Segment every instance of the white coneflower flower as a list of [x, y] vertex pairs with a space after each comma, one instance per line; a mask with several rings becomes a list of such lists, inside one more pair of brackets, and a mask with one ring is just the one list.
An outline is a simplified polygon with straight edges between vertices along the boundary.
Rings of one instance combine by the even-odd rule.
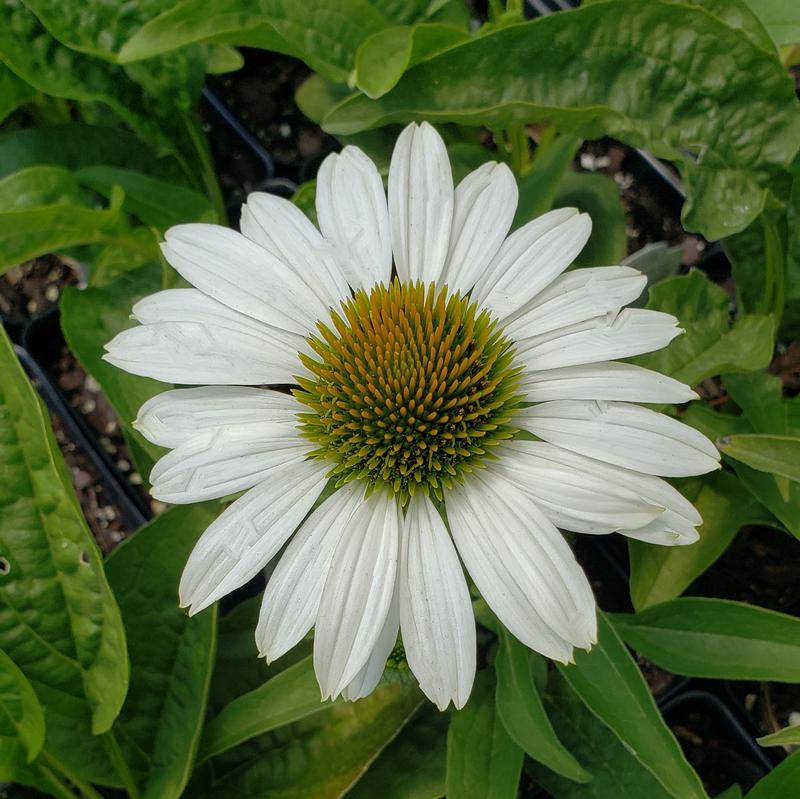
[[[165, 290], [136, 303], [133, 313], [141, 325], [121, 333], [108, 346], [107, 360], [135, 374], [202, 387], [167, 391], [144, 404], [135, 424], [150, 441], [172, 449], [152, 471], [153, 497], [172, 503], [197, 502], [244, 491], [202, 535], [189, 559], [180, 584], [180, 601], [194, 614], [252, 578], [288, 543], [266, 587], [255, 639], [269, 661], [287, 652], [315, 626], [314, 663], [323, 696], [357, 698], [374, 689], [400, 632], [409, 665], [424, 692], [441, 708], [466, 703], [475, 673], [476, 639], [470, 596], [459, 555], [478, 590], [511, 633], [536, 651], [563, 662], [596, 640], [596, 609], [590, 585], [557, 527], [590, 534], [617, 532], [657, 544], [691, 544], [701, 519], [691, 504], [658, 476], [693, 476], [718, 467], [718, 453], [704, 436], [672, 418], [629, 403], [681, 403], [697, 395], [670, 377], [613, 360], [661, 348], [680, 332], [674, 316], [648, 310], [620, 309], [639, 295], [646, 279], [632, 268], [617, 266], [564, 272], [590, 237], [590, 218], [570, 208], [548, 212], [507, 237], [518, 199], [514, 178], [505, 165], [488, 162], [454, 188], [445, 145], [431, 125], [409, 125], [397, 141], [389, 173], [388, 202], [375, 164], [354, 146], [326, 159], [318, 177], [316, 206], [321, 232], [290, 202], [267, 194], [251, 194], [240, 219], [242, 233], [203, 223], [169, 229], [162, 249], [168, 262], [196, 288]], [[329, 479], [337, 489], [311, 512]], [[292, 394], [255, 386], [296, 385]]]

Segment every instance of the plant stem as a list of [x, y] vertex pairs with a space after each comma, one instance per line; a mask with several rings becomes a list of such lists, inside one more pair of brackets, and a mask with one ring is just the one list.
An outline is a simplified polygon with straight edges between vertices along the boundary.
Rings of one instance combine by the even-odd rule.
[[104, 746], [115, 769], [122, 782], [125, 789], [131, 799], [139, 799], [139, 791], [134, 777], [128, 765], [120, 748], [113, 730], [110, 730], [102, 736]]
[[219, 222], [223, 224], [227, 222], [227, 212], [217, 177], [212, 157], [209, 149], [207, 140], [194, 117], [184, 112], [182, 117], [188, 133], [196, 152], [199, 164], [201, 168], [201, 174], [207, 195], [212, 202]]
[[72, 783], [86, 799], [103, 799], [100, 793], [57, 759], [44, 750], [40, 756], [47, 764], [49, 768], [61, 774], [68, 782]]
[[37, 768], [40, 775], [49, 792], [57, 799], [75, 799], [75, 796], [52, 770], [40, 764]]
[[530, 160], [530, 153], [528, 136], [524, 125], [517, 125], [512, 127], [507, 131], [508, 139], [511, 149], [511, 162], [512, 170], [518, 175], [523, 175], [527, 170]]
[[774, 214], [766, 210], [761, 216], [764, 239], [765, 265], [766, 272], [764, 294], [761, 305], [765, 312], [774, 314], [779, 325], [783, 311], [785, 289], [784, 258], [782, 242]]

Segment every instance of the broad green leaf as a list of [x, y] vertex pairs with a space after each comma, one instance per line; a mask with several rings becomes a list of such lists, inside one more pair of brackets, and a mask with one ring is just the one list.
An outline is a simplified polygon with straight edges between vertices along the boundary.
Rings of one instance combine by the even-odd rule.
[[[723, 374], [723, 383], [731, 397], [742, 409], [742, 414], [739, 418], [739, 429], [722, 434], [753, 433], [800, 437], [800, 399], [783, 400], [781, 380], [771, 375], [760, 373], [751, 375]], [[752, 494], [790, 530], [796, 537], [800, 538], [800, 486], [796, 482], [774, 477], [737, 461], [732, 461], [732, 465], [740, 479]]]
[[591, 777], [559, 740], [545, 711], [533, 674], [534, 662], [540, 658], [502, 629], [500, 645], [495, 664], [497, 675], [496, 704], [499, 717], [510, 736], [530, 757], [570, 780], [587, 783]]
[[204, 731], [198, 758], [200, 762], [230, 749], [254, 737], [299, 720], [326, 710], [330, 705], [321, 701], [319, 687], [315, 676], [311, 657], [307, 657], [266, 682], [262, 686], [235, 699], [210, 721]]
[[791, 168], [792, 182], [791, 190], [786, 212], [787, 239], [785, 273], [785, 292], [786, 302], [784, 308], [784, 327], [788, 335], [794, 338], [800, 337], [800, 158], [796, 158]]
[[295, 92], [295, 102], [303, 113], [313, 121], [319, 124], [331, 108], [352, 94], [352, 90], [345, 85], [329, 81], [316, 74], [312, 74], [302, 82]]
[[201, 221], [208, 222], [219, 222], [211, 205], [206, 196], [194, 190], [150, 177], [139, 172], [112, 166], [90, 166], [75, 172], [76, 180], [109, 198], [115, 186], [121, 187], [125, 192], [124, 208], [145, 223], [163, 232], [171, 226], [184, 223]]
[[125, 194], [115, 186], [109, 194], [110, 199], [108, 208], [96, 208], [88, 198], [82, 196], [74, 177], [65, 168], [54, 166], [34, 166], [0, 179], [0, 270], [50, 252], [58, 251], [71, 246], [96, 243], [114, 243], [141, 255], [155, 257], [157, 253], [155, 241], [145, 242], [131, 233], [122, 210]]
[[45, 723], [42, 708], [31, 685], [25, 676], [8, 656], [0, 649], [0, 778], [13, 767], [23, 763], [30, 763], [39, 753], [43, 747], [45, 734]]
[[742, 316], [731, 328], [728, 319], [729, 298], [722, 288], [712, 283], [699, 270], [691, 270], [688, 274], [667, 279], [653, 287], [646, 307], [675, 315], [685, 332], [664, 348], [657, 352], [635, 358], [634, 362], [669, 375], [691, 386], [696, 385], [704, 379], [725, 372], [757, 370], [766, 367], [772, 359], [775, 326], [771, 316]]
[[558, 736], [592, 776], [591, 782], [579, 783], [567, 780], [537, 763], [526, 763], [526, 771], [556, 799], [667, 799], [671, 796], [637, 758], [632, 750], [618, 738], [588, 709], [561, 674], [556, 671], [551, 673], [543, 696], [545, 708]]
[[557, 664], [560, 672], [587, 706], [619, 739], [646, 769], [651, 772], [667, 792], [676, 799], [705, 799], [706, 795], [699, 778], [686, 760], [674, 736], [663, 720], [639, 669], [608, 619], [601, 613], [599, 619], [599, 640], [589, 652], [575, 650], [575, 665], [565, 666]]
[[713, 799], [742, 799], [743, 795], [740, 786], [737, 784], [732, 784], [730, 787], [721, 793], [716, 795]]
[[[177, 108], [188, 111], [200, 89], [199, 81], [190, 91], [178, 92], [174, 86], [162, 92], [163, 96], [155, 96], [152, 91], [147, 91], [121, 67], [98, 61], [94, 58], [66, 47], [48, 33], [29, 9], [18, 0], [7, 0], [0, 8], [0, 60], [28, 84], [48, 95], [89, 104], [101, 103], [110, 109], [142, 138], [153, 143], [161, 153], [173, 153], [184, 136], [184, 122]], [[144, 73], [137, 76], [141, 81], [153, 77]]]
[[333, 81], [345, 83], [353, 66], [356, 50], [369, 35], [387, 26], [386, 18], [366, 0], [310, 0], [300, 3], [283, 0], [183, 0], [146, 24], [128, 40], [119, 53], [119, 60], [123, 63], [138, 61], [179, 49], [196, 42], [211, 42], [253, 47], [285, 53], [302, 59], [315, 71]]
[[491, 668], [477, 673], [470, 698], [465, 707], [453, 713], [447, 739], [447, 761], [446, 796], [450, 799], [512, 799], [516, 798], [523, 758], [523, 750], [514, 742], [501, 721], [495, 702], [495, 676]]
[[[683, 218], [687, 227], [714, 239], [741, 230], [760, 213], [765, 201], [765, 170], [783, 167], [794, 157], [800, 142], [800, 116], [792, 85], [774, 54], [757, 47], [745, 32], [726, 27], [704, 8], [660, 0], [609, 0], [537, 20], [504, 26], [456, 46], [411, 68], [392, 91], [376, 100], [356, 95], [330, 111], [323, 126], [332, 134], [345, 134], [380, 125], [423, 117], [434, 121], [493, 126], [534, 120], [552, 123], [557, 130], [589, 138], [611, 135], [677, 162], [690, 191]], [[726, 74], [727, 80], [698, 82], [697, 75]]]
[[61, 298], [61, 325], [70, 348], [86, 371], [95, 378], [123, 422], [123, 428], [140, 472], [144, 475], [148, 474], [155, 460], [163, 454], [163, 450], [149, 442], [130, 426], [141, 406], [149, 398], [172, 387], [151, 379], [128, 374], [103, 360], [104, 344], [119, 332], [135, 324], [130, 318], [130, 309], [136, 301], [161, 289], [161, 270], [158, 264], [152, 264], [122, 275], [102, 287], [90, 287], [83, 290], [67, 287]]
[[575, 207], [591, 216], [592, 222], [592, 232], [589, 240], [574, 262], [577, 266], [597, 266], [617, 264], [624, 260], [626, 249], [626, 225], [624, 211], [621, 204], [617, 185], [610, 177], [600, 174], [567, 172], [559, 183], [553, 203], [554, 207]]
[[523, 176], [518, 177], [519, 201], [513, 225], [516, 228], [551, 209], [554, 205], [557, 192], [564, 176], [570, 169], [577, 150], [581, 144], [581, 139], [570, 135], [551, 136], [537, 147], [529, 170]]
[[692, 545], [675, 547], [657, 546], [638, 541], [629, 540], [630, 566], [630, 593], [634, 607], [638, 610], [677, 597], [723, 554], [739, 529], [759, 513], [759, 505], [736, 478], [728, 472], [718, 472], [703, 478], [681, 481], [680, 487], [702, 516], [703, 524], [698, 530], [700, 539]]
[[321, 712], [257, 738], [213, 760], [215, 777], [213, 781], [199, 778], [190, 785], [190, 795], [221, 799], [312, 799], [331, 799], [344, 795], [414, 716], [423, 700], [416, 686], [396, 682], [379, 686], [370, 696], [355, 703], [338, 702], [326, 705]]
[[666, 279], [674, 276], [679, 272], [682, 261], [683, 249], [682, 245], [669, 246], [665, 241], [646, 245], [623, 260], [622, 264], [636, 269], [647, 277], [647, 286], [640, 297], [629, 305], [633, 307], [643, 307], [647, 304], [649, 297], [649, 289]]
[[791, 0], [745, 0], [754, 13], [761, 21], [777, 46], [791, 45], [800, 41], [800, 8]]
[[214, 657], [216, 633], [216, 607], [190, 618], [178, 605], [178, 584], [191, 548], [216, 515], [205, 505], [172, 508], [143, 528], [114, 551], [107, 561], [108, 579], [119, 604], [127, 634], [131, 666], [130, 688], [115, 729], [128, 763], [138, 765], [143, 799], [177, 799], [188, 782], [203, 725]]
[[71, 123], [40, 128], [31, 128], [9, 131], [0, 135], [0, 177], [4, 177], [27, 167], [46, 164], [59, 165], [75, 170], [86, 166], [102, 164], [134, 169], [161, 177], [174, 183], [182, 180], [173, 160], [165, 158], [157, 159], [153, 152], [135, 135], [123, 129], [78, 123]]
[[5, 564], [0, 577], [0, 645], [30, 681], [45, 711], [47, 720], [46, 749], [55, 757], [97, 782], [113, 781], [98, 741], [90, 736], [107, 731], [118, 714], [127, 689], [129, 668], [120, 612], [103, 574], [100, 552], [87, 527], [73, 491], [43, 407], [19, 365], [5, 333], [0, 334], [0, 462], [5, 466], [0, 486], [0, 556]]
[[718, 448], [729, 457], [741, 462], [759, 471], [780, 475], [794, 481], [800, 481], [800, 437], [752, 434], [739, 434], [722, 438], [717, 441]]
[[779, 731], [756, 739], [761, 746], [773, 746], [796, 745], [800, 744], [800, 724], [796, 724], [785, 728]]
[[800, 789], [800, 752], [795, 752], [781, 763], [772, 771], [760, 780], [752, 790], [746, 794], [745, 799], [795, 799]]
[[425, 703], [416, 715], [370, 766], [364, 775], [346, 795], [348, 799], [439, 799], [445, 795], [446, 743], [449, 715], [440, 712], [431, 704]]
[[402, 26], [389, 28], [374, 33], [362, 43], [356, 54], [354, 79], [356, 87], [372, 98], [380, 97], [392, 89], [406, 71], [418, 63], [452, 46], [468, 39], [469, 35], [463, 30], [436, 23], [427, 23], [414, 26]]
[[751, 0], [689, 0], [694, 4], [702, 6], [718, 19], [730, 27], [742, 30], [755, 44], [763, 49], [770, 51], [774, 48], [773, 42], [763, 23], [751, 8]]
[[18, 108], [33, 100], [36, 95], [35, 90], [19, 78], [6, 67], [0, 64], [0, 124]]
[[615, 628], [628, 644], [657, 665], [676, 674], [710, 678], [789, 682], [800, 682], [800, 618], [738, 602], [719, 599], [683, 597], [648, 608], [634, 615], [616, 615], [612, 617]]
[[449, 2], [446, 0], [369, 0], [370, 4], [380, 11], [386, 19], [396, 24], [408, 24], [421, 21], [433, 15]]

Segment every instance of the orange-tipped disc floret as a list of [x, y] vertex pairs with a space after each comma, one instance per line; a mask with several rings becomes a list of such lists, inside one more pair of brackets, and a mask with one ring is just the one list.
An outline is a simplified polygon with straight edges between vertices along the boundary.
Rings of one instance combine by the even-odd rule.
[[312, 411], [300, 414], [304, 434], [320, 446], [313, 455], [337, 461], [330, 475], [341, 485], [353, 479], [365, 480], [372, 488], [386, 486], [404, 505], [418, 489], [441, 500], [443, 491], [489, 456], [491, 446], [517, 432], [509, 423], [521, 399], [516, 392], [519, 370], [514, 367], [511, 344], [487, 312], [478, 313], [475, 303], [456, 293], [449, 296], [446, 288], [394, 281], [388, 288], [379, 283], [368, 294], [362, 290], [331, 314], [331, 324], [318, 323], [319, 336], [310, 336], [309, 343], [317, 357], [300, 355], [315, 379], [297, 379], [301, 386], [295, 396]]

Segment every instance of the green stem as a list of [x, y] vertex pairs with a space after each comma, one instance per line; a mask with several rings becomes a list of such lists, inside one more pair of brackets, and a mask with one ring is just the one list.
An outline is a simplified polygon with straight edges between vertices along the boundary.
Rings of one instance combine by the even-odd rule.
[[122, 782], [125, 789], [131, 799], [139, 799], [139, 791], [134, 777], [128, 765], [120, 748], [113, 730], [110, 730], [102, 736], [104, 746], [115, 769]]
[[523, 175], [527, 170], [530, 160], [529, 139], [524, 125], [518, 125], [510, 128], [507, 132], [509, 142], [511, 149], [511, 162], [512, 170], [518, 175]]
[[206, 192], [215, 209], [219, 222], [224, 224], [227, 220], [227, 212], [207, 140], [194, 117], [184, 113], [182, 117], [190, 138], [195, 149], [201, 169], [201, 175]]
[[49, 793], [53, 795], [56, 799], [75, 799], [75, 795], [69, 789], [64, 782], [62, 782], [56, 774], [44, 765], [38, 765], [37, 769], [41, 778]]
[[72, 783], [86, 799], [103, 799], [100, 793], [89, 784], [58, 760], [46, 751], [42, 751], [40, 756], [45, 762], [50, 769], [62, 775], [68, 782]]
[[761, 309], [766, 313], [773, 313], [779, 325], [782, 316], [785, 294], [784, 258], [780, 233], [773, 214], [766, 210], [761, 217], [764, 240], [765, 266], [765, 282], [764, 293], [761, 304]]

